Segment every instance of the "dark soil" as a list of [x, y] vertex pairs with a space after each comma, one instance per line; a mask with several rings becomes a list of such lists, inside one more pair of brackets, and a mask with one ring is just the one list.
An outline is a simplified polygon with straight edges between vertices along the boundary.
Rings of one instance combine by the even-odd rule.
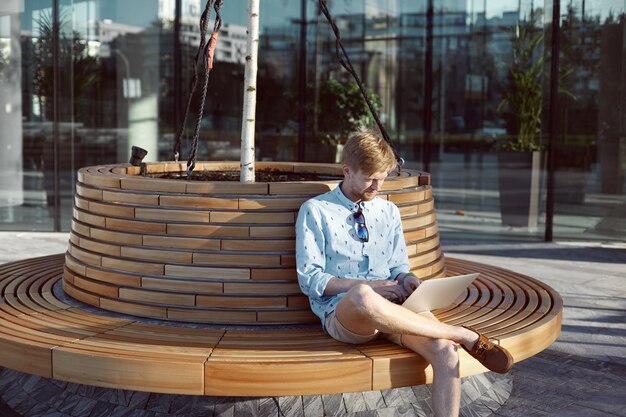
[[[303, 181], [318, 181], [337, 180], [342, 178], [337, 176], [314, 174], [285, 172], [274, 170], [269, 171], [265, 170], [261, 171], [257, 170], [255, 173], [255, 182], [280, 182]], [[240, 181], [240, 171], [194, 171], [190, 177], [186, 176], [186, 172], [174, 172], [148, 175], [153, 178], [176, 179], [202, 181]]]

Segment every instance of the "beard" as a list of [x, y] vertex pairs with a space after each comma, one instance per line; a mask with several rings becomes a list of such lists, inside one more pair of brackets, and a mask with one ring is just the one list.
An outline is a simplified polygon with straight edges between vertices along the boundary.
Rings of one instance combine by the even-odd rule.
[[377, 195], [377, 191], [373, 190], [369, 191], [366, 190], [360, 193], [360, 197], [362, 201], [369, 201], [373, 200], [376, 196]]

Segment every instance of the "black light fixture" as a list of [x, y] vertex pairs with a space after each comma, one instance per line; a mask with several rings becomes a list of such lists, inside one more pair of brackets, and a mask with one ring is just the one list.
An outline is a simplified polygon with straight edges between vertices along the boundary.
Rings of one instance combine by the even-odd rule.
[[136, 146], [132, 146], [131, 151], [131, 159], [130, 157], [129, 163], [134, 166], [140, 166], [142, 163], [143, 158], [147, 155], [148, 151], [142, 148]]

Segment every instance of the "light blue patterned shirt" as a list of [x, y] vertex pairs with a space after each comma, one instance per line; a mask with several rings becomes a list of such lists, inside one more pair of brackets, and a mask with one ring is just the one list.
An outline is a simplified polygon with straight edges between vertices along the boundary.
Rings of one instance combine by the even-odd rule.
[[369, 234], [369, 242], [363, 242], [357, 238], [355, 221], [353, 215], [358, 210], [358, 205], [346, 197], [339, 186], [333, 190], [309, 200], [301, 206], [296, 224], [296, 261], [299, 284], [303, 293], [309, 297], [312, 310], [321, 320], [324, 327], [326, 315], [331, 313], [345, 293], [332, 296], [324, 296], [323, 294], [329, 280], [334, 277], [368, 280], [395, 279], [398, 274], [409, 272], [409, 263], [403, 234], [399, 209], [393, 203], [377, 197], [370, 201], [360, 202]]

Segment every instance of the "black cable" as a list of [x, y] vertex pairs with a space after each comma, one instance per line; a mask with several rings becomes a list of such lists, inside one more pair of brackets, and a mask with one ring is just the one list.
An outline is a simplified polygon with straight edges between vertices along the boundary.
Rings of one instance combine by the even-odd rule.
[[351, 74], [355, 80], [377, 125], [385, 141], [391, 146], [399, 168], [403, 165], [404, 161], [399, 155], [397, 150], [391, 141], [386, 129], [382, 123], [358, 75], [354, 69], [349, 57], [341, 41], [340, 32], [329, 11], [325, 0], [319, 0], [320, 9], [328, 21], [335, 35], [336, 40], [335, 42], [336, 54], [339, 61], [343, 68]]

